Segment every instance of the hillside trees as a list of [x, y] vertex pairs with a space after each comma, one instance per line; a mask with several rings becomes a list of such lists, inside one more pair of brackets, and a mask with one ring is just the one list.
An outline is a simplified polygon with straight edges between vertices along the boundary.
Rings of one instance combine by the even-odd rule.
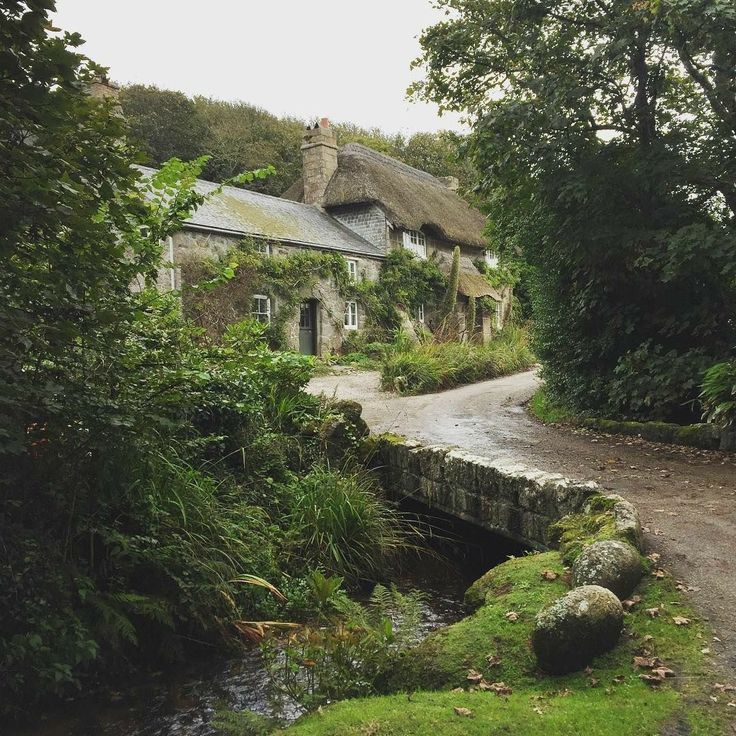
[[734, 88], [733, 5], [715, 0], [678, 0], [630, 3], [575, 0], [561, 5], [550, 0], [440, 0], [449, 18], [424, 32], [421, 40], [427, 79], [414, 92], [450, 109], [468, 112], [475, 120], [472, 149], [490, 203], [493, 237], [506, 253], [521, 254], [533, 266], [536, 345], [551, 392], [575, 408], [637, 418], [690, 419], [704, 370], [718, 359], [733, 354], [735, 339], [736, 234], [732, 196], [736, 146], [731, 114]]
[[[267, 179], [254, 181], [249, 187], [279, 197], [301, 174], [301, 146], [305, 122], [292, 117], [278, 117], [246, 102], [231, 102], [202, 97], [189, 98], [182, 93], [144, 85], [131, 85], [121, 90], [121, 104], [133, 138], [141, 144], [151, 164], [157, 165], [174, 156], [187, 161], [202, 155], [210, 156], [203, 169], [203, 177], [219, 182], [241, 171], [273, 165], [277, 173]], [[463, 154], [465, 137], [452, 131], [422, 132], [409, 135], [386, 133], [377, 128], [367, 129], [351, 123], [335, 123], [334, 127], [340, 144], [360, 143], [437, 176], [455, 176], [459, 180], [462, 193], [468, 194], [475, 184], [477, 176], [471, 160]]]

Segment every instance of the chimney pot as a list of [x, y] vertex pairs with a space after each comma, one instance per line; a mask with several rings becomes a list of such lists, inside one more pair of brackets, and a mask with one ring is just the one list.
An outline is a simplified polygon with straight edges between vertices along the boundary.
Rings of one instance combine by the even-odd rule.
[[330, 122], [328, 118], [326, 117], [322, 117], [319, 122], [319, 126], [323, 128], [329, 128], [330, 126]]

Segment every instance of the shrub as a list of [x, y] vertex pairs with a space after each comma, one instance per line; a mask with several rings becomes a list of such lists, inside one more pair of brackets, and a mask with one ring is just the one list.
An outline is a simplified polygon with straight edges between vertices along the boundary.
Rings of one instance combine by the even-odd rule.
[[309, 563], [320, 563], [329, 571], [353, 581], [363, 578], [375, 579], [390, 558], [407, 546], [407, 536], [415, 531], [409, 520], [384, 502], [378, 492], [378, 487], [366, 472], [347, 473], [335, 471], [323, 466], [317, 466], [293, 485], [293, 503], [289, 525], [296, 530], [295, 552]]
[[701, 399], [705, 410], [703, 418], [707, 421], [717, 423], [725, 427], [733, 427], [736, 423], [736, 359], [729, 362], [718, 363], [707, 370], [702, 386]]

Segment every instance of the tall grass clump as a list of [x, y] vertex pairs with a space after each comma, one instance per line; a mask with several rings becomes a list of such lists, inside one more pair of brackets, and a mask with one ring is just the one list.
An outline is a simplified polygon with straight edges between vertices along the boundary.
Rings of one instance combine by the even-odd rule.
[[293, 499], [289, 526], [297, 531], [297, 552], [309, 562], [322, 565], [330, 571], [353, 581], [361, 579], [376, 579], [389, 560], [408, 547], [412, 535], [418, 533], [409, 518], [388, 505], [381, 496], [377, 485], [369, 474], [364, 471], [344, 472], [316, 465], [309, 473], [295, 483], [292, 489]]
[[419, 345], [386, 357], [381, 366], [381, 385], [384, 390], [392, 390], [405, 395], [421, 394], [510, 374], [530, 367], [536, 362], [528, 344], [528, 335], [522, 327], [508, 327], [489, 344], [480, 346], [472, 343], [444, 342], [433, 342]]

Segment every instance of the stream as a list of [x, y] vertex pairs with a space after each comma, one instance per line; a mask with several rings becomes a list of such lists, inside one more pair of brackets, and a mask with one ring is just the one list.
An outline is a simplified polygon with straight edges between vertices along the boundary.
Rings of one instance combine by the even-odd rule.
[[[266, 715], [275, 715], [286, 723], [294, 720], [303, 712], [297, 703], [274, 700], [258, 647], [254, 646], [238, 657], [214, 659], [190, 663], [171, 672], [142, 676], [139, 682], [125, 685], [124, 692], [108, 692], [106, 696], [84, 697], [43, 716], [36, 726], [16, 732], [13, 736], [212, 736], [223, 733], [212, 723], [219, 710], [250, 710]], [[485, 571], [518, 550], [509, 548], [509, 542], [453, 520], [433, 518], [440, 538], [429, 541], [436, 555], [414, 558], [391, 580], [401, 592], [420, 589], [425, 595], [419, 633], [422, 639], [435, 629], [456, 622], [466, 614], [462, 596], [469, 584]]]

